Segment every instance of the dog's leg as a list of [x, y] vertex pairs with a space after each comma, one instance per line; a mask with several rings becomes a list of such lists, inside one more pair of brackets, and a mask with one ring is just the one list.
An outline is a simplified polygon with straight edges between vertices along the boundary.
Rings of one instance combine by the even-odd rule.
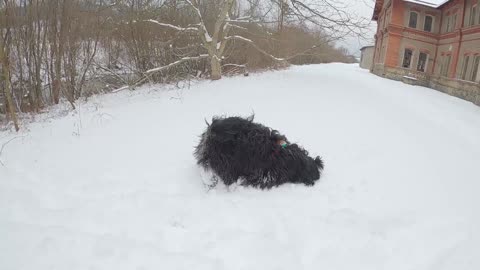
[[218, 184], [219, 178], [214, 172], [209, 169], [201, 169], [200, 175], [201, 174], [202, 181], [207, 191], [210, 191], [212, 189]]
[[263, 189], [267, 188], [268, 189], [272, 187], [273, 187], [272, 180], [268, 178], [272, 177], [266, 173], [262, 171], [258, 171], [246, 177], [245, 178], [243, 182], [242, 180], [242, 185], [245, 186], [259, 187], [259, 188]]
[[209, 191], [215, 187], [217, 186], [219, 179], [218, 181], [218, 176], [214, 174], [213, 176], [212, 174], [211, 183], [212, 184], [207, 185], [207, 191]]

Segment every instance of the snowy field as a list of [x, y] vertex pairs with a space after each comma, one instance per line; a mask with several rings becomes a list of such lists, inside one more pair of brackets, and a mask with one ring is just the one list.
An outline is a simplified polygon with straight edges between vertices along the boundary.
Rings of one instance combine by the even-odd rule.
[[[4, 166], [0, 165], [0, 270], [140, 270], [179, 269], [192, 270], [215, 269], [275, 270], [313, 269], [338, 270], [472, 270], [480, 268], [480, 107], [436, 91], [376, 77], [355, 65], [330, 64], [291, 68], [287, 70], [197, 83], [185, 90], [167, 90], [153, 87], [96, 97], [80, 105], [77, 112], [31, 124], [19, 134], [0, 132], [0, 144], [19, 136], [5, 146], [0, 158]], [[204, 189], [192, 153], [205, 124], [203, 120], [217, 114], [249, 115], [254, 110], [257, 121], [278, 129], [292, 141], [301, 144], [314, 155], [321, 155], [327, 164], [323, 178], [313, 187], [292, 184], [266, 191], [237, 187], [228, 191], [223, 186], [209, 192]]]

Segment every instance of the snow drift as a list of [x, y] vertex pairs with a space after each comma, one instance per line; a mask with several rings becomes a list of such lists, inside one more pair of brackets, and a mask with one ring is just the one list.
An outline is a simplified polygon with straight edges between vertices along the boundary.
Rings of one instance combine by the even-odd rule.
[[[0, 143], [21, 136], [6, 145], [0, 158], [5, 166], [0, 166], [0, 269], [70, 269], [250, 269], [399, 269], [471, 270], [480, 268], [480, 198], [478, 194], [480, 187], [480, 108], [472, 104], [427, 88], [415, 87], [377, 77], [353, 65], [331, 64], [297, 67], [283, 71], [198, 83], [185, 90], [158, 89], [154, 86], [137, 91], [100, 96], [78, 106], [78, 110], [63, 117], [37, 122], [20, 134], [0, 133]], [[204, 189], [192, 153], [207, 119], [214, 115], [249, 115], [253, 110], [258, 121], [278, 128], [294, 142], [299, 142], [314, 155], [321, 154], [328, 165], [321, 180], [313, 187], [292, 184], [266, 191], [239, 187], [229, 191], [220, 188], [207, 193]]]

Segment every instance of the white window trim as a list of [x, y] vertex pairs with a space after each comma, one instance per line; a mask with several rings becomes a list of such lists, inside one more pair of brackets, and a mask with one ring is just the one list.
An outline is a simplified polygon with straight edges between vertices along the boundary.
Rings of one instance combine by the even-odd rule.
[[[477, 73], [475, 77], [475, 82], [480, 82], [480, 67], [477, 69]], [[478, 64], [480, 65], [480, 63]]]
[[436, 70], [438, 71], [438, 75], [441, 76], [442, 76], [443, 70], [443, 68], [444, 56], [440, 56], [439, 60], [437, 64], [438, 65], [439, 65], [437, 69]]
[[451, 29], [450, 33], [451, 32], [455, 31], [456, 27], [457, 16], [457, 12], [453, 14], [452, 17], [452, 22]]
[[[412, 67], [412, 63], [414, 58], [415, 50], [416, 49], [413, 49], [405, 47], [403, 50], [403, 52], [401, 60], [401, 68], [407, 69], [411, 69]], [[405, 52], [407, 49], [412, 51], [412, 53], [409, 66], [408, 68], [403, 66], [404, 59], [405, 55]]]
[[[452, 59], [452, 55], [450, 54], [448, 54], [443, 56], [442, 66], [444, 66], [446, 73], [446, 75], [440, 74], [441, 77], [449, 78], [449, 70], [450, 72], [449, 68], [451, 64]], [[446, 61], [448, 58], [449, 56], [450, 58], [450, 64], [449, 62], [447, 66], [446, 63], [447, 65]]]
[[[468, 54], [466, 55], [463, 56], [463, 57], [460, 75], [459, 78], [462, 80], [468, 81], [468, 78], [472, 77], [470, 76], [469, 76], [472, 71], [471, 69], [470, 71], [468, 66], [469, 66], [472, 56]], [[466, 60], [468, 56], [468, 63], [466, 63]], [[475, 60], [474, 58], [473, 61]]]
[[474, 21], [478, 22], [476, 23], [479, 24], [480, 24], [480, 12], [479, 8], [480, 10], [480, 5], [477, 3], [476, 17]]
[[[408, 23], [407, 24], [408, 28], [417, 29], [418, 29], [418, 25], [419, 17], [420, 16], [419, 12], [412, 10], [410, 10], [408, 19]], [[415, 28], [411, 27], [410, 28], [410, 23], [411, 13], [416, 13], [417, 15], [416, 26]]]
[[[433, 33], [434, 33], [435, 27], [435, 17], [432, 15], [426, 14], [424, 18], [424, 23], [423, 28], [422, 30], [426, 32]], [[427, 16], [432, 18], [432, 22], [431, 29], [430, 31], [426, 31], [425, 29], [426, 19]]]
[[451, 22], [451, 15], [448, 15], [444, 18], [446, 19], [445, 22], [445, 33], [448, 33], [449, 31], [450, 26]]
[[472, 55], [473, 59], [471, 73], [472, 73], [469, 79], [473, 82], [479, 82], [480, 78], [480, 61], [478, 64], [477, 73], [475, 74], [473, 74], [473, 70], [475, 69], [474, 64], [475, 66], [475, 59], [476, 61], [477, 57], [480, 57], [480, 55]]
[[[420, 72], [427, 73], [428, 69], [429, 57], [430, 56], [429, 53], [423, 52], [420, 51], [419, 54], [417, 61], [417, 66], [418, 68], [418, 63], [420, 60], [420, 53], [422, 53], [426, 54], [426, 58], [424, 71], [418, 71], [418, 69], [415, 70], [418, 72]], [[412, 55], [413, 57], [413, 54]]]
[[[478, 13], [479, 9], [478, 11], [478, 6], [479, 5], [475, 4], [471, 6], [470, 11], [469, 22], [469, 26], [473, 26], [477, 24], [476, 22], [477, 20]], [[472, 12], [473, 8], [476, 8], [476, 13], [473, 19], [473, 21], [471, 24]]]

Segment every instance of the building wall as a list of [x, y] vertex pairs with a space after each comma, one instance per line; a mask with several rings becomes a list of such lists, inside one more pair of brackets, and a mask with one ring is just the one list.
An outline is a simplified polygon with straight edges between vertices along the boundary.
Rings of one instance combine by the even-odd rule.
[[361, 68], [368, 69], [370, 70], [372, 68], [373, 62], [374, 47], [372, 46], [368, 47], [364, 47], [361, 52], [361, 57], [360, 64], [359, 64]]
[[[440, 8], [436, 9], [400, 0], [389, 0], [382, 8], [377, 20], [383, 23], [378, 25], [374, 53], [374, 63], [371, 72], [385, 77], [398, 80], [405, 80], [405, 76], [418, 78], [417, 84], [428, 86], [452, 95], [469, 100], [480, 106], [480, 67], [475, 68], [475, 64], [480, 63], [480, 1], [474, 0], [451, 0]], [[417, 71], [418, 58], [421, 52], [428, 54], [425, 72]], [[409, 49], [413, 51], [410, 68], [402, 67], [405, 49]], [[424, 31], [425, 16], [432, 16], [433, 20], [431, 32]], [[410, 11], [418, 14], [417, 24], [415, 28], [409, 27]], [[472, 5], [478, 5], [473, 22], [470, 18]], [[446, 66], [448, 57], [450, 57], [450, 65]], [[446, 72], [441, 74], [442, 69]]]
[[[411, 3], [403, 2], [404, 7], [403, 18], [403, 22], [402, 24], [410, 29], [414, 29], [425, 33], [424, 28], [426, 16], [430, 16], [434, 18], [433, 19], [432, 29], [431, 33], [438, 34], [440, 31], [441, 15], [441, 11], [433, 8], [418, 5]], [[416, 12], [418, 15], [417, 28], [412, 28], [408, 27], [408, 24], [410, 16], [410, 12]]]
[[434, 77], [429, 80], [428, 86], [432, 88], [448, 94], [465, 100], [473, 102], [475, 104], [480, 106], [480, 87], [478, 83], [457, 80], [453, 80], [443, 77]]
[[433, 74], [433, 69], [435, 61], [435, 55], [436, 45], [428, 42], [423, 41], [419, 39], [404, 38], [401, 43], [398, 62], [396, 66], [402, 68], [403, 60], [403, 56], [405, 49], [411, 49], [413, 52], [413, 58], [411, 62], [411, 67], [407, 70], [417, 71], [417, 66], [420, 54], [421, 53], [427, 53], [427, 63], [425, 73], [429, 74]]

